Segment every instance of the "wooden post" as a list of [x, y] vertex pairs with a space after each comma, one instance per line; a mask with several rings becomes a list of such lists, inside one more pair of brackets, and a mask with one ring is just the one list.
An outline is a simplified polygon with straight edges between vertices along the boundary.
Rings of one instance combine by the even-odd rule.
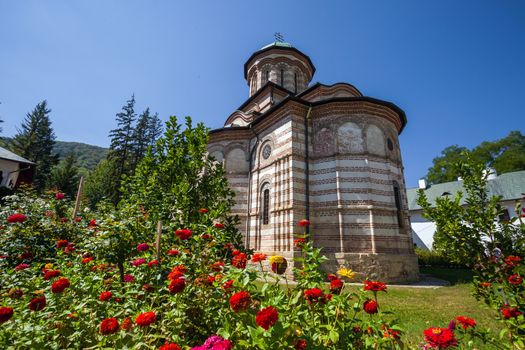
[[157, 226], [156, 246], [156, 251], [157, 259], [160, 263], [160, 245], [162, 230], [162, 223], [159, 219]]
[[83, 183], [84, 179], [83, 176], [81, 176], [79, 182], [79, 184], [76, 198], [75, 205], [72, 217], [73, 221], [74, 220], [76, 216], [79, 209], [82, 192], [83, 187]]

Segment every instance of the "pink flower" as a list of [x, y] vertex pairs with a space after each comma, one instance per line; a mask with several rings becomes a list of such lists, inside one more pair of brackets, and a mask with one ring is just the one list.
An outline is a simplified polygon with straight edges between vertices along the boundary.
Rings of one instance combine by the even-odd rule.
[[125, 282], [131, 282], [135, 280], [133, 279], [135, 279], [133, 275], [129, 274], [125, 274], [127, 275], [124, 275], [123, 280]]
[[135, 259], [132, 263], [135, 267], [137, 267], [147, 262], [146, 261], [144, 258], [137, 258], [139, 259]]
[[30, 265], [23, 263], [20, 264], [15, 267], [16, 272], [17, 271], [18, 271], [26, 269], [30, 267]]
[[58, 192], [55, 195], [55, 199], [60, 200], [64, 199], [65, 197], [66, 196], [62, 193]]
[[141, 252], [149, 250], [150, 247], [149, 246], [147, 243], [140, 243], [139, 245], [138, 243], [137, 250]]

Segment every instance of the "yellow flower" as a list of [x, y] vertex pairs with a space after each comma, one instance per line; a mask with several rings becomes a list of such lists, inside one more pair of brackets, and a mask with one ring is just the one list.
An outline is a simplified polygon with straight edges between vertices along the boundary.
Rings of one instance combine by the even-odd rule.
[[341, 277], [345, 277], [351, 279], [355, 276], [355, 273], [350, 269], [349, 269], [342, 267], [337, 272], [337, 274], [341, 276]]
[[52, 269], [53, 268], [53, 264], [52, 263], [48, 263], [45, 265], [45, 269]]
[[284, 262], [285, 260], [283, 256], [275, 255], [276, 256], [271, 256], [269, 259], [270, 264], [280, 264]]

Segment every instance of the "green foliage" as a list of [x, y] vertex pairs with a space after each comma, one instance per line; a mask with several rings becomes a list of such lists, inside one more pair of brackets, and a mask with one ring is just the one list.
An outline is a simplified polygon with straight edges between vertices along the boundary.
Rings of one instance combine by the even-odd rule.
[[119, 180], [112, 177], [115, 171], [115, 165], [113, 161], [109, 159], [104, 159], [96, 166], [94, 170], [89, 173], [84, 184], [84, 194], [91, 208], [95, 208], [97, 204], [104, 200], [109, 200], [110, 198], [111, 192], [115, 185], [115, 182], [119, 182]]
[[187, 117], [184, 130], [175, 117], [169, 117], [164, 135], [156, 143], [156, 153], [149, 151], [137, 168], [135, 174], [131, 177], [126, 179], [125, 196], [125, 202], [140, 204], [156, 219], [165, 222], [176, 222], [182, 227], [198, 217], [200, 208], [206, 208], [217, 217], [225, 217], [233, 205], [233, 194], [224, 175], [224, 171], [221, 165], [211, 159], [207, 154], [207, 136], [208, 130], [200, 123], [194, 127], [191, 118]]
[[70, 155], [63, 159], [58, 165], [53, 168], [51, 173], [48, 187], [53, 188], [59, 190], [70, 197], [70, 198], [74, 198], [77, 191], [79, 180], [79, 169], [76, 164], [77, 164], [77, 159], [74, 154], [70, 154]]
[[[471, 150], [471, 158], [487, 167], [494, 168], [499, 174], [516, 171], [525, 170], [525, 136], [519, 131], [511, 131], [507, 137], [491, 142], [485, 141]], [[459, 170], [452, 165], [463, 160], [462, 154], [468, 149], [456, 145], [445, 148], [441, 153], [441, 155], [433, 159], [433, 165], [428, 171], [426, 178], [432, 184], [454, 181], [460, 176]]]
[[36, 105], [32, 112], [27, 114], [16, 136], [11, 140], [10, 147], [13, 152], [27, 159], [36, 163], [36, 170], [34, 184], [39, 191], [42, 191], [47, 183], [52, 169], [58, 162], [58, 156], [52, 152], [55, 141], [55, 137], [49, 116], [51, 110], [47, 108], [47, 101], [45, 100]]
[[450, 258], [445, 255], [441, 252], [439, 252], [432, 250], [428, 250], [419, 248], [415, 248], [415, 252], [418, 258], [419, 266], [428, 267], [444, 267], [453, 268], [464, 267], [456, 262], [451, 261]]

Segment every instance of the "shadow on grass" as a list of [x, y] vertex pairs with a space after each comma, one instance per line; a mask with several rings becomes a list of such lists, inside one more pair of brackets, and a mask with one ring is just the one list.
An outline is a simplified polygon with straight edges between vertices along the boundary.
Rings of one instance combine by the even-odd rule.
[[420, 274], [427, 274], [437, 278], [449, 281], [452, 285], [468, 283], [472, 282], [473, 277], [473, 273], [470, 269], [452, 268], [428, 267], [420, 267]]

